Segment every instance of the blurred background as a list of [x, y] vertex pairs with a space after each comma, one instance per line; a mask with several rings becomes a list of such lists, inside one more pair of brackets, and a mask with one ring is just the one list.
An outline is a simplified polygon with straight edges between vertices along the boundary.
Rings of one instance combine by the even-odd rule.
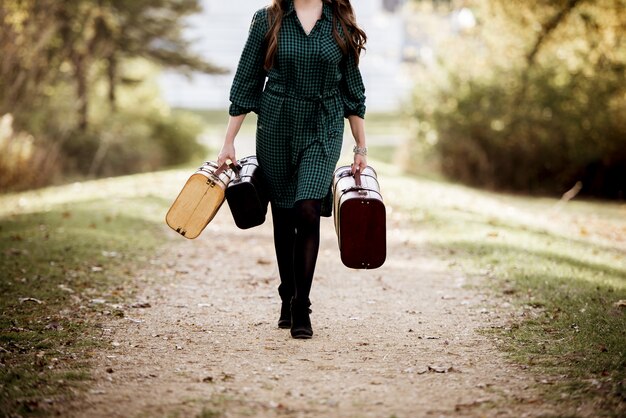
[[[401, 165], [407, 173], [449, 180], [488, 189], [530, 194], [560, 196], [564, 193], [623, 200], [626, 192], [626, 0], [353, 0], [358, 20], [370, 38], [361, 66], [368, 97], [367, 133], [373, 159]], [[82, 179], [156, 170], [192, 164], [215, 157], [226, 129], [229, 87], [246, 37], [252, 13], [269, 2], [262, 0], [221, 1], [217, 0], [71, 0], [3, 0], [0, 11], [0, 192], [16, 191]], [[243, 150], [253, 152], [254, 117], [248, 119], [240, 136]]]

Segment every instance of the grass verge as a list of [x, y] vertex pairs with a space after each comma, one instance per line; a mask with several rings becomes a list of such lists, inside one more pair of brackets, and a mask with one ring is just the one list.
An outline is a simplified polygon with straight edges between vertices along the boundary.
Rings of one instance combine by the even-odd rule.
[[452, 264], [469, 274], [483, 276], [499, 297], [499, 304], [512, 306], [508, 327], [488, 331], [517, 364], [541, 376], [547, 376], [537, 383], [545, 393], [545, 401], [571, 405], [571, 416], [623, 416], [626, 412], [626, 310], [620, 301], [626, 301], [626, 204], [598, 202], [561, 202], [557, 199], [528, 198], [485, 192], [435, 181], [397, 177], [386, 184], [384, 176], [393, 174], [393, 167], [378, 167], [384, 194], [391, 209], [391, 219], [400, 222], [412, 222], [416, 231], [411, 237], [397, 237], [428, 251], [436, 251], [453, 260]]
[[98, 345], [100, 333], [99, 322], [103, 315], [123, 316], [123, 309], [111, 309], [112, 304], [120, 303], [132, 296], [135, 291], [130, 282], [138, 270], [147, 263], [151, 254], [163, 239], [162, 217], [168, 203], [158, 183], [164, 176], [149, 174], [89, 182], [0, 197], [0, 414], [4, 416], [31, 416], [56, 414], [62, 409], [64, 404], [83, 388], [90, 375], [88, 365], [91, 353]]

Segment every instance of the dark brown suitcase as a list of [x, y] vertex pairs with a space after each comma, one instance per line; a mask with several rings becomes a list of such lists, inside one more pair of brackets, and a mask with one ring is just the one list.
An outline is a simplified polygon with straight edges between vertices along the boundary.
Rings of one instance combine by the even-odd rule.
[[227, 201], [237, 227], [244, 229], [255, 227], [264, 223], [266, 216], [269, 199], [264, 183], [262, 174], [256, 156], [250, 156], [237, 161], [236, 165], [232, 166], [231, 179], [225, 193]]
[[345, 266], [356, 269], [374, 269], [383, 265], [386, 258], [386, 211], [375, 170], [368, 166], [363, 172], [352, 175], [351, 166], [343, 166], [335, 170], [333, 184], [334, 206], [334, 219], [342, 261]]

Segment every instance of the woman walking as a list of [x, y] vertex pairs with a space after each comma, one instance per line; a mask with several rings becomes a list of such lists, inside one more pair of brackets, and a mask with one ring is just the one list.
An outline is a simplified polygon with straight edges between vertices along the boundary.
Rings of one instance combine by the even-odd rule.
[[350, 0], [273, 0], [272, 4], [255, 12], [231, 90], [230, 117], [224, 144], [218, 156], [219, 166], [228, 159], [236, 161], [234, 140], [247, 113], [253, 111], [258, 114], [256, 141], [257, 158], [269, 189], [273, 223], [275, 248], [281, 284], [278, 288], [282, 303], [278, 327], [290, 329], [293, 338], [311, 338], [313, 334], [310, 318], [310, 292], [319, 248], [320, 216], [330, 216], [332, 204], [331, 187], [333, 173], [341, 151], [344, 119], [348, 118], [355, 141], [353, 170], [364, 170], [367, 152], [364, 128], [365, 99], [363, 82], [358, 67], [360, 53], [364, 48], [367, 36], [357, 25]]

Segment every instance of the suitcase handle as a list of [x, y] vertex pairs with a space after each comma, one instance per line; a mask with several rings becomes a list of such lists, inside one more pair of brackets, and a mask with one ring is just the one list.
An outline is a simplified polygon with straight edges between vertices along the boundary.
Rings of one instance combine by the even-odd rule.
[[355, 188], [359, 195], [367, 195], [367, 190], [365, 190], [362, 186], [360, 169], [357, 169], [354, 173], [355, 184]]
[[228, 165], [230, 168], [235, 174], [237, 178], [240, 177], [240, 172], [242, 168], [242, 166], [238, 164], [232, 162]]
[[355, 181], [355, 185], [360, 188], [362, 187], [361, 178], [361, 174], [359, 169], [357, 169], [354, 174]]
[[217, 177], [219, 177], [228, 167], [229, 169], [229, 165], [225, 163], [223, 163], [213, 174]]

